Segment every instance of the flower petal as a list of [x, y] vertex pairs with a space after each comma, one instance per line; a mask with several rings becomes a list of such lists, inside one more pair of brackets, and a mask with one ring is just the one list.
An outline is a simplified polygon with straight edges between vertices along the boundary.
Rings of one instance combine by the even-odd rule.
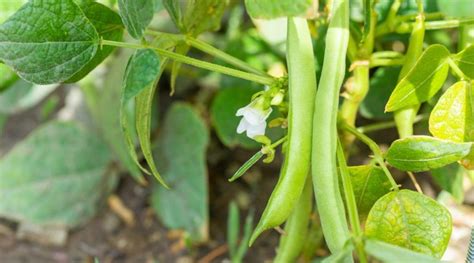
[[265, 133], [266, 126], [266, 122], [265, 121], [257, 125], [254, 125], [247, 127], [247, 131], [246, 133], [249, 138], [253, 138], [260, 135], [264, 135]]
[[246, 118], [242, 118], [237, 128], [237, 133], [240, 134], [247, 130], [250, 124], [244, 119]]
[[236, 116], [244, 116], [245, 113], [250, 109], [250, 105], [248, 105], [244, 107], [238, 109], [236, 113]]

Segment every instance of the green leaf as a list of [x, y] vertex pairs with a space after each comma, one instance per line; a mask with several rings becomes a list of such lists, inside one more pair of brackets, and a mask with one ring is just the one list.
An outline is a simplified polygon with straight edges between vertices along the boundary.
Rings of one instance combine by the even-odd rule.
[[164, 225], [173, 229], [183, 229], [190, 234], [192, 242], [205, 241], [208, 237], [208, 227], [209, 215], [206, 158], [206, 150], [209, 140], [209, 135], [204, 122], [191, 106], [181, 103], [175, 103], [169, 110], [165, 118], [155, 153], [157, 161], [161, 168], [163, 176], [170, 185], [171, 189], [167, 190], [162, 187], [154, 187], [152, 195], [152, 205]]
[[220, 28], [221, 20], [229, 1], [227, 0], [198, 0], [186, 1], [164, 0], [163, 4], [175, 24], [182, 33], [187, 35], [196, 36], [207, 31], [215, 31]]
[[0, 63], [0, 92], [10, 87], [18, 78], [14, 71], [7, 66], [3, 64]]
[[474, 79], [474, 45], [471, 45], [459, 53], [454, 56], [453, 58], [455, 62], [464, 74], [471, 79]]
[[229, 182], [232, 182], [236, 180], [246, 173], [249, 169], [259, 161], [264, 155], [265, 154], [261, 151], [259, 151], [256, 153], [239, 168], [229, 180]]
[[452, 221], [451, 216], [447, 209], [432, 199], [417, 192], [406, 190], [400, 190], [388, 194], [377, 201], [370, 212], [366, 222], [365, 233], [368, 237], [374, 238], [394, 245], [399, 246], [438, 258], [442, 256], [447, 247], [451, 233], [452, 227]]
[[35, 106], [55, 90], [58, 86], [57, 84], [47, 85], [35, 85], [27, 82], [23, 80], [18, 80], [8, 89], [0, 94], [0, 113], [7, 114], [12, 114], [19, 113], [30, 108]]
[[445, 82], [449, 69], [448, 58], [449, 60], [450, 53], [448, 49], [441, 45], [438, 44], [429, 46], [418, 60], [415, 65], [408, 73], [398, 84], [389, 99], [386, 106], [385, 110], [389, 112], [395, 111], [406, 107], [420, 104], [428, 100], [436, 94]]
[[451, 86], [441, 97], [432, 111], [429, 120], [429, 129], [432, 135], [438, 138], [449, 140], [456, 142], [465, 142], [474, 141], [474, 93], [469, 82], [465, 81], [460, 81]]
[[50, 84], [64, 81], [70, 78], [84, 67], [96, 54], [99, 42], [99, 36], [93, 25], [87, 18], [78, 6], [71, 0], [32, 0], [26, 4], [3, 24], [0, 27], [0, 59], [15, 70], [21, 77], [28, 81], [39, 84]]
[[365, 249], [367, 253], [381, 261], [387, 263], [413, 262], [420, 263], [441, 263], [442, 261], [427, 255], [420, 253], [415, 252], [411, 250], [373, 239], [369, 239], [365, 241]]
[[245, 0], [245, 4], [247, 11], [252, 18], [271, 19], [280, 17], [293, 16], [304, 16], [308, 15], [311, 16], [314, 12], [314, 0], [282, 0], [278, 1], [270, 0]]
[[412, 136], [402, 139], [396, 140], [390, 147], [386, 155], [386, 159], [390, 165], [398, 169], [405, 171], [420, 172], [442, 167], [449, 164], [460, 160], [467, 155], [470, 151], [472, 143], [458, 143], [427, 136]]
[[[137, 132], [142, 150], [153, 174], [159, 182], [166, 186], [156, 168], [151, 155], [150, 138], [150, 123], [151, 115], [145, 113], [151, 109], [151, 101], [146, 103], [147, 100], [152, 100], [153, 94], [158, 80], [161, 75], [163, 69], [162, 61], [158, 55], [153, 51], [148, 49], [142, 49], [136, 51], [129, 61], [125, 74], [122, 94], [120, 116], [122, 129], [132, 158], [135, 162], [145, 173], [150, 173], [140, 165], [135, 149], [135, 145], [131, 139], [129, 128], [129, 122], [125, 110], [129, 101], [139, 95], [143, 99], [137, 100], [136, 111], [136, 124]], [[144, 95], [143, 93], [150, 93]]]
[[[122, 89], [123, 73], [126, 69], [126, 65], [132, 50], [125, 50], [118, 55], [107, 62], [107, 71], [101, 80], [103, 84], [101, 87], [93, 80], [97, 79], [96, 75], [90, 75], [84, 79], [79, 84], [84, 94], [89, 108], [99, 130], [104, 140], [115, 154], [120, 163], [125, 167], [134, 179], [143, 184], [145, 181], [140, 170], [131, 157], [127, 146], [123, 138], [120, 120], [120, 115], [116, 113], [121, 111], [121, 96]], [[129, 115], [129, 107], [124, 111]], [[135, 138], [131, 136], [133, 142]], [[129, 127], [133, 127], [130, 123]]]
[[241, 118], [236, 116], [235, 115], [238, 109], [247, 105], [251, 100], [253, 94], [259, 91], [258, 89], [247, 87], [236, 87], [234, 88], [226, 88], [219, 90], [211, 105], [211, 116], [217, 135], [223, 144], [231, 148], [238, 146], [241, 146], [248, 149], [257, 149], [260, 145], [243, 134], [237, 134], [236, 131]]
[[124, 25], [131, 36], [136, 39], [140, 39], [143, 35], [146, 29], [153, 18], [155, 5], [154, 0], [118, 0], [119, 12], [122, 19]]
[[84, 223], [94, 215], [101, 200], [113, 186], [117, 178], [106, 174], [110, 158], [110, 154], [106, 146], [93, 134], [85, 130], [76, 123], [62, 122], [51, 122], [35, 130], [23, 141], [17, 144], [0, 162], [0, 216], [27, 223], [55, 225], [74, 227]]
[[357, 202], [358, 214], [365, 217], [369, 212], [374, 203], [381, 197], [390, 191], [391, 185], [388, 179], [385, 174], [381, 168], [373, 165], [363, 165], [357, 166], [348, 167], [355, 197]]
[[385, 106], [392, 92], [397, 84], [398, 78], [400, 71], [400, 67], [382, 67], [377, 69], [370, 80], [370, 91], [362, 102], [360, 108], [360, 112], [363, 117], [370, 119], [389, 119], [393, 114], [384, 112]]
[[[99, 35], [99, 37], [106, 40], [121, 41], [123, 37], [123, 32], [124, 28], [120, 16], [109, 8], [101, 4], [95, 2], [91, 2], [81, 7], [85, 15], [94, 26]], [[109, 56], [116, 48], [112, 46], [103, 46], [98, 50], [93, 59], [71, 78], [66, 81], [70, 83], [77, 82], [89, 73]]]
[[464, 174], [464, 170], [458, 163], [455, 163], [433, 170], [432, 169], [431, 174], [435, 182], [444, 190], [450, 193], [453, 198], [460, 204], [463, 202], [464, 198], [463, 180]]

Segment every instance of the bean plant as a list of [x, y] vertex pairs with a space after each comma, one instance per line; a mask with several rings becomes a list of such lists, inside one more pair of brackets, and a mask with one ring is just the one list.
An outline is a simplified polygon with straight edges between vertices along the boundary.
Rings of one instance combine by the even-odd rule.
[[[228, 239], [233, 263], [242, 261], [246, 248], [267, 237], [262, 233], [276, 228], [281, 234], [274, 262], [294, 262], [300, 258], [312, 261], [317, 246], [311, 239], [321, 229], [330, 254], [323, 262], [439, 262], [447, 247], [453, 227], [451, 215], [445, 206], [423, 192], [416, 179], [422, 172], [437, 172], [448, 167], [472, 176], [474, 168], [474, 45], [474, 19], [451, 10], [470, 5], [461, 1], [365, 0], [361, 1], [339, 0], [247, 0], [243, 3], [220, 0], [121, 0], [102, 3], [91, 0], [30, 0], [11, 3], [8, 15], [0, 27], [0, 88], [8, 91], [19, 87], [9, 85], [20, 78], [36, 85], [78, 83], [96, 113], [117, 115], [119, 138], [104, 132], [111, 142], [122, 141], [127, 152], [118, 156], [137, 182], [144, 185], [149, 181], [145, 175], [152, 175], [159, 184], [157, 207], [163, 212], [174, 208], [166, 204], [166, 194], [179, 184], [180, 167], [192, 165], [192, 169], [205, 170], [203, 156], [208, 139], [194, 139], [208, 132], [202, 122], [193, 119], [196, 114], [189, 105], [179, 104], [171, 106], [160, 134], [171, 140], [157, 140], [158, 153], [169, 157], [164, 161], [156, 161], [151, 132], [156, 125], [153, 104], [159, 81], [165, 72], [171, 72], [171, 97], [179, 85], [179, 78], [185, 65], [246, 81], [244, 85], [253, 86], [245, 104], [240, 104], [230, 117], [239, 118], [230, 136], [245, 133], [245, 143], [261, 148], [229, 178], [229, 184], [241, 179], [251, 167], [261, 160], [266, 164], [274, 162], [276, 155], [283, 158], [279, 176], [264, 210], [256, 212], [260, 219], [252, 232], [252, 216], [246, 221], [244, 238], [238, 242], [239, 214], [236, 205], [232, 203]], [[223, 16], [229, 12], [231, 6], [242, 12], [241, 5], [255, 24], [273, 21], [286, 21], [280, 29], [286, 37], [283, 45], [271, 47], [284, 55], [276, 58], [283, 66], [280, 74], [248, 62], [206, 41], [205, 32], [219, 30]], [[129, 59], [120, 81], [119, 110], [111, 112], [101, 104], [93, 83], [94, 69], [106, 63], [117, 51]], [[41, 223], [37, 216], [25, 207], [8, 205], [16, 197], [7, 190], [27, 179], [11, 176], [22, 173], [8, 166], [15, 158], [8, 155], [0, 164], [0, 211], [0, 215], [19, 220], [29, 219]], [[158, 30], [151, 22], [156, 11], [163, 8], [174, 23], [176, 29]], [[396, 127], [399, 137], [383, 148], [375, 140], [391, 127]], [[352, 159], [359, 146], [365, 144], [369, 150], [366, 162], [355, 165]], [[433, 36], [437, 32], [451, 32], [459, 41], [455, 48]], [[392, 174], [407, 173], [415, 189], [403, 187]], [[190, 140], [198, 146], [192, 151], [171, 150], [178, 145]], [[213, 119], [233, 103], [232, 93], [227, 103], [211, 107], [220, 107]], [[219, 125], [216, 121], [216, 132], [225, 145], [229, 145]], [[205, 181], [197, 181], [190, 185], [205, 191]], [[427, 121], [427, 129], [414, 129], [416, 123]], [[71, 133], [81, 135], [82, 129], [67, 126]], [[190, 55], [198, 51], [207, 55], [202, 60]], [[80, 144], [97, 144], [93, 136]], [[47, 136], [49, 127], [45, 127], [38, 135]], [[176, 125], [176, 119], [183, 119], [187, 125]], [[444, 178], [455, 177], [452, 173], [441, 173]], [[281, 132], [276, 136], [271, 131], [277, 128]], [[374, 119], [369, 125], [362, 125], [368, 119]], [[179, 139], [184, 131], [190, 137]], [[11, 153], [26, 151], [26, 146]], [[80, 222], [69, 221], [73, 227]]]

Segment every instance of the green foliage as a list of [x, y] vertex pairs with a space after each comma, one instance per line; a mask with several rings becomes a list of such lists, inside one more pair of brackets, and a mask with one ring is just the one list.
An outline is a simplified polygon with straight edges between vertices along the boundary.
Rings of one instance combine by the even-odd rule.
[[368, 216], [365, 229], [365, 234], [369, 237], [425, 254], [438, 258], [442, 256], [447, 247], [451, 233], [452, 225], [451, 216], [447, 209], [432, 199], [420, 193], [408, 190], [400, 190], [388, 194], [377, 201], [371, 210]]
[[224, 143], [227, 147], [231, 147], [241, 146], [250, 149], [255, 149], [259, 147], [257, 143], [243, 134], [237, 134], [236, 131], [240, 118], [235, 115], [238, 109], [245, 106], [250, 102], [252, 95], [258, 91], [257, 89], [249, 87], [235, 87], [231, 88], [225, 88], [220, 90], [215, 97], [211, 106], [211, 116], [217, 135], [223, 144]]
[[153, 18], [155, 5], [154, 0], [118, 0], [119, 12], [123, 22], [128, 32], [132, 37], [136, 39], [140, 39], [143, 35], [147, 27]]
[[[81, 8], [87, 18], [94, 26], [100, 38], [108, 40], [120, 41], [122, 40], [124, 27], [119, 15], [104, 5], [95, 2], [91, 2], [87, 4], [81, 5]], [[115, 49], [115, 47], [109, 46], [104, 46], [98, 49], [94, 57], [82, 69], [69, 79], [66, 81], [70, 83], [77, 82], [89, 73], [109, 56]]]
[[439, 11], [443, 12], [446, 15], [450, 17], [472, 17], [474, 12], [474, 6], [471, 0], [437, 0], [436, 2], [439, 9]]
[[411, 250], [405, 248], [380, 241], [372, 239], [365, 240], [365, 248], [368, 253], [376, 258], [381, 261], [387, 263], [411, 262], [424, 263], [441, 263], [441, 261], [437, 259], [421, 253], [415, 252]]
[[77, 124], [64, 122], [51, 122], [36, 130], [25, 139], [14, 147], [0, 162], [0, 215], [15, 220], [36, 224], [75, 227], [85, 222], [94, 215], [101, 200], [112, 188], [116, 178], [106, 172], [111, 157], [107, 147], [93, 134], [85, 130]]
[[474, 46], [472, 45], [465, 49], [454, 56], [453, 59], [464, 74], [468, 77], [472, 79], [474, 79]]
[[309, 13], [311, 14], [315, 11], [310, 9], [314, 8], [313, 7], [313, 0], [283, 0], [279, 1], [265, 0], [245, 0], [245, 3], [247, 11], [252, 18], [272, 19], [274, 18], [290, 16], [304, 16]]
[[388, 101], [385, 110], [388, 111], [395, 111], [410, 106], [418, 105], [434, 96], [442, 86], [447, 77], [449, 66], [448, 61], [450, 54], [449, 50], [443, 46], [438, 44], [428, 47], [419, 59], [416, 64], [402, 80], [398, 83]]
[[393, 115], [384, 111], [385, 106], [389, 99], [390, 95], [397, 84], [398, 78], [400, 71], [400, 67], [381, 67], [383, 68], [378, 68], [371, 78], [370, 81], [370, 91], [365, 98], [360, 107], [360, 112], [365, 118], [372, 119], [388, 119]]
[[169, 183], [171, 190], [158, 186], [154, 187], [152, 197], [152, 205], [163, 224], [172, 229], [184, 229], [190, 236], [191, 240], [197, 242], [207, 240], [208, 236], [209, 211], [208, 202], [208, 193], [206, 163], [205, 154], [209, 139], [208, 131], [201, 117], [196, 113], [192, 107], [186, 104], [177, 103], [170, 108], [163, 123], [155, 154], [157, 161], [161, 168], [164, 179]]
[[150, 122], [151, 114], [142, 114], [142, 111], [149, 111], [151, 108], [151, 103], [154, 91], [162, 71], [162, 61], [158, 55], [153, 51], [149, 49], [137, 50], [130, 59], [127, 66], [125, 74], [122, 94], [120, 115], [122, 129], [129, 149], [130, 154], [137, 165], [143, 170], [148, 173], [140, 164], [135, 150], [135, 146], [131, 138], [131, 133], [129, 125], [129, 121], [126, 112], [126, 108], [130, 100], [138, 96], [136, 103], [136, 128], [142, 150], [153, 174], [161, 184], [166, 185], [157, 170], [152, 156], [150, 142], [150, 131], [151, 127]]
[[464, 198], [463, 179], [465, 171], [458, 163], [452, 163], [452, 164], [445, 166], [441, 168], [435, 169], [430, 172], [435, 182], [444, 190], [450, 193], [453, 198], [459, 203], [463, 202]]
[[163, 4], [173, 21], [180, 31], [181, 33], [196, 36], [207, 31], [215, 31], [220, 28], [221, 20], [224, 13], [225, 9], [228, 4], [228, 0], [195, 0], [185, 1], [163, 0]]
[[248, 243], [252, 232], [253, 222], [253, 213], [249, 213], [246, 218], [243, 229], [243, 233], [240, 242], [238, 242], [239, 237], [240, 225], [240, 215], [237, 204], [232, 201], [229, 205], [228, 219], [227, 224], [227, 242], [229, 247], [229, 251], [230, 257], [232, 263], [241, 263], [248, 249]]
[[23, 80], [18, 80], [8, 89], [0, 94], [0, 113], [7, 114], [12, 114], [19, 113], [36, 105], [58, 87], [58, 85], [43, 85], [45, 86], [31, 84]]
[[6, 65], [0, 63], [0, 92], [6, 89], [13, 83], [18, 79], [18, 77], [13, 70], [12, 70]]
[[357, 203], [358, 212], [361, 217], [365, 217], [369, 212], [375, 202], [381, 197], [390, 191], [391, 187], [390, 183], [386, 176], [381, 168], [373, 165], [363, 165], [359, 166], [353, 166], [348, 169], [350, 175], [354, 193]]
[[399, 139], [392, 143], [386, 155], [386, 159], [389, 164], [400, 170], [416, 172], [425, 171], [442, 167], [449, 164], [460, 160], [467, 155], [470, 151], [472, 143], [456, 143], [451, 141], [443, 140], [427, 136], [412, 136], [404, 139]]
[[2, 23], [15, 13], [19, 8], [27, 2], [27, 0], [6, 0], [0, 2], [0, 11], [1, 9], [0, 16], [0, 23]]
[[[61, 82], [71, 78], [93, 59], [98, 49], [99, 36], [94, 26], [75, 3], [71, 0], [58, 1], [54, 0], [32, 0], [26, 4], [3, 24], [0, 27], [0, 59], [10, 66], [23, 78], [28, 81], [39, 84], [47, 84]], [[28, 30], [23, 29], [28, 25]]]
[[469, 82], [465, 81], [460, 81], [451, 86], [441, 97], [432, 111], [429, 120], [429, 129], [432, 135], [438, 138], [449, 140], [456, 142], [465, 142], [474, 141], [474, 93]]

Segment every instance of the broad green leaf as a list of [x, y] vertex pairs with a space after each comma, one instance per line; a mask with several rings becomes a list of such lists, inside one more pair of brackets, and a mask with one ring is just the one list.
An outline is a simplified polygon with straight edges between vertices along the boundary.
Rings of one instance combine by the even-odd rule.
[[[118, 41], [122, 41], [124, 27], [119, 15], [107, 7], [101, 4], [93, 2], [80, 6], [86, 16], [93, 25], [101, 38], [107, 40]], [[112, 46], [103, 46], [98, 50], [93, 59], [71, 78], [66, 81], [72, 83], [78, 81], [84, 77], [109, 56], [116, 48]]]
[[211, 118], [217, 134], [222, 143], [231, 148], [233, 147], [240, 146], [250, 149], [255, 149], [260, 146], [254, 141], [250, 139], [244, 134], [237, 134], [236, 131], [241, 118], [236, 116], [235, 115], [238, 109], [247, 105], [251, 100], [252, 95], [258, 91], [258, 89], [247, 87], [237, 87], [233, 88], [226, 88], [219, 90], [212, 103], [211, 110]]
[[365, 241], [365, 249], [368, 254], [386, 263], [398, 263], [402, 262], [425, 263], [441, 263], [442, 261], [430, 256], [410, 250], [405, 248], [380, 241], [373, 239], [369, 239]]
[[420, 193], [408, 190], [400, 190], [388, 194], [377, 201], [371, 210], [366, 221], [365, 234], [369, 237], [398, 246], [402, 247], [438, 258], [442, 256], [447, 247], [451, 233], [452, 227], [452, 221], [451, 216], [448, 210], [434, 200]]
[[349, 167], [348, 166], [354, 193], [356, 199], [358, 211], [361, 216], [365, 217], [369, 212], [374, 203], [381, 197], [390, 191], [391, 185], [389, 181], [381, 168], [373, 165], [362, 165], [360, 166], [355, 166]]
[[448, 59], [449, 59], [450, 53], [448, 49], [441, 45], [437, 44], [429, 47], [425, 51], [416, 63], [416, 64], [398, 84], [389, 99], [385, 108], [386, 111], [391, 112], [410, 106], [417, 105], [428, 100], [436, 94], [445, 82], [449, 69]]
[[78, 6], [71, 0], [32, 0], [26, 4], [3, 24], [0, 27], [0, 60], [11, 67], [23, 78], [28, 81], [39, 84], [48, 84], [62, 82], [70, 78], [84, 67], [96, 54], [99, 42], [99, 36], [93, 25], [87, 18]]
[[[144, 92], [149, 92], [153, 93], [163, 68], [161, 58], [153, 51], [146, 48], [141, 50], [137, 50], [129, 60], [125, 74], [122, 94], [120, 116], [122, 129], [129, 149], [130, 154], [135, 162], [143, 171], [148, 173], [149, 172], [140, 165], [135, 149], [135, 145], [131, 139], [129, 128], [129, 122], [125, 110], [129, 101]], [[166, 186], [156, 168], [151, 155], [151, 151], [149, 146], [150, 130], [150, 114], [143, 114], [144, 111], [151, 108], [151, 104], [146, 110], [142, 108], [144, 103], [141, 101], [137, 101], [136, 122], [137, 133], [146, 160], [151, 169], [153, 174], [159, 182]], [[152, 99], [152, 95], [147, 98]]]
[[116, 178], [106, 173], [110, 158], [110, 154], [106, 146], [94, 134], [87, 131], [77, 124], [70, 122], [51, 122], [35, 130], [23, 141], [17, 144], [0, 162], [0, 216], [23, 222], [74, 227], [84, 223], [95, 214], [102, 199], [114, 185]]
[[180, 31], [184, 34], [195, 36], [207, 31], [215, 31], [220, 28], [221, 20], [229, 0], [195, 0], [185, 1], [163, 0], [163, 4], [170, 15], [171, 18]]
[[427, 136], [412, 136], [402, 139], [396, 140], [390, 147], [386, 155], [386, 159], [390, 165], [398, 169], [405, 171], [419, 172], [439, 168], [449, 164], [460, 160], [467, 155], [470, 151], [472, 143], [458, 143]]
[[18, 76], [16, 75], [14, 71], [4, 64], [1, 64], [0, 62], [0, 92], [8, 88], [17, 80], [18, 80]]
[[432, 135], [438, 138], [449, 140], [456, 142], [465, 142], [474, 141], [474, 92], [469, 82], [465, 81], [460, 81], [451, 86], [441, 97], [432, 111], [429, 120], [429, 129]]
[[136, 39], [141, 39], [145, 31], [152, 19], [154, 14], [154, 9], [155, 5], [154, 0], [118, 0], [119, 12], [122, 19], [124, 25], [131, 36]]
[[204, 241], [208, 238], [208, 227], [209, 215], [206, 158], [205, 152], [210, 138], [204, 122], [191, 106], [181, 103], [175, 103], [169, 110], [164, 121], [156, 149], [154, 152], [164, 178], [170, 185], [170, 190], [157, 186], [153, 189], [152, 198], [152, 206], [164, 225], [173, 229], [183, 229], [190, 235], [190, 239], [195, 242]]
[[[121, 98], [123, 75], [124, 70], [125, 72], [127, 62], [133, 50], [125, 50], [118, 55], [114, 57], [107, 62], [107, 71], [102, 78], [98, 78], [96, 74], [87, 76], [86, 78], [79, 82], [89, 108], [99, 130], [104, 140], [115, 154], [120, 163], [126, 168], [133, 178], [144, 185], [145, 180], [140, 170], [131, 157], [127, 146], [123, 138], [120, 120], [120, 115], [116, 113], [121, 111]], [[95, 79], [100, 79], [104, 85], [99, 86]], [[129, 116], [130, 107], [124, 110]], [[132, 130], [133, 127], [130, 123], [129, 130]], [[136, 138], [132, 135], [132, 142]]]
[[457, 163], [452, 163], [452, 164], [445, 166], [441, 168], [435, 169], [430, 172], [435, 182], [444, 190], [450, 193], [453, 198], [460, 204], [462, 203], [464, 199], [463, 178], [465, 173], [463, 168]]
[[8, 89], [0, 94], [0, 113], [5, 114], [12, 114], [19, 113], [32, 107], [35, 106], [55, 90], [58, 86], [57, 84], [47, 85], [35, 85], [27, 82], [23, 80], [18, 80]]
[[316, 1], [310, 0], [282, 0], [278, 1], [268, 0], [245, 0], [245, 4], [247, 11], [252, 18], [271, 19], [280, 17], [295, 16], [313, 16], [316, 10], [314, 10]]
[[472, 79], [474, 79], [474, 45], [471, 45], [459, 53], [454, 56], [453, 58], [455, 62], [461, 70], [465, 75]]
[[370, 91], [362, 102], [360, 108], [360, 112], [363, 117], [370, 119], [386, 119], [390, 118], [393, 114], [384, 112], [385, 106], [393, 90], [397, 84], [398, 78], [400, 71], [400, 67], [382, 67], [377, 69], [373, 75], [370, 80]]

